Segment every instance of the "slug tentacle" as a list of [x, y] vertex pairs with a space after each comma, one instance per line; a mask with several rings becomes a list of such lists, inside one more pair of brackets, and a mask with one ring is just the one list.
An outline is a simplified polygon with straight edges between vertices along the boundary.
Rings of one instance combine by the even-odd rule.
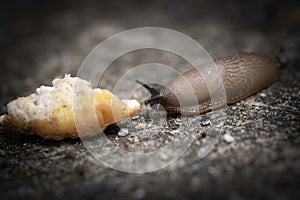
[[136, 84], [137, 83], [141, 85], [153, 96], [159, 95], [159, 92], [154, 88], [149, 85], [138, 80], [136, 80]]
[[[152, 96], [144, 101], [144, 102], [146, 105], [149, 104], [152, 106], [152, 105], [157, 104], [158, 104], [160, 99], [163, 97], [160, 93], [162, 86], [158, 85], [154, 86], [153, 87], [148, 84], [141, 82], [143, 81], [136, 80], [136, 84], [137, 83], [143, 86], [151, 95]], [[152, 85], [154, 85], [153, 83]]]

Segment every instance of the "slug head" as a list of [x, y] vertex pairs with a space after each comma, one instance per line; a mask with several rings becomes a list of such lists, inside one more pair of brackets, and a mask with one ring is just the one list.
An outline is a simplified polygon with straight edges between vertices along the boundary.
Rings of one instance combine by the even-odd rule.
[[151, 95], [152, 96], [144, 101], [145, 105], [149, 104], [152, 106], [158, 104], [159, 104], [165, 108], [165, 110], [168, 110], [168, 107], [173, 106], [177, 106], [179, 105], [176, 97], [172, 91], [166, 87], [162, 85], [158, 84], [146, 84], [140, 81], [136, 80], [136, 82], [144, 87]]

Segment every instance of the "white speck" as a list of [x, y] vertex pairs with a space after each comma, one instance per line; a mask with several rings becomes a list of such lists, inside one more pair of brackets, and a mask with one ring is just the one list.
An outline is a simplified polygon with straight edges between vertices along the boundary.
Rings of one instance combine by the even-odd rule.
[[224, 140], [229, 143], [236, 141], [235, 140], [235, 138], [229, 134], [224, 134]]
[[136, 120], [140, 117], [137, 115], [135, 116], [134, 117], [133, 115], [132, 120]]
[[202, 126], [206, 126], [212, 123], [211, 122], [208, 118], [207, 120], [205, 120], [201, 122]]
[[262, 97], [266, 97], [266, 94], [264, 93], [260, 93], [261, 98]]
[[123, 128], [119, 130], [121, 131], [118, 132], [118, 136], [123, 137], [128, 135], [129, 131], [127, 128]]

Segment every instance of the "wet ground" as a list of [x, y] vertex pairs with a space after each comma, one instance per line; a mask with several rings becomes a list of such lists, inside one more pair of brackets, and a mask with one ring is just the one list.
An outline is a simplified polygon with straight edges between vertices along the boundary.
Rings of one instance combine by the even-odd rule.
[[[209, 120], [212, 114], [175, 119], [169, 123], [155, 124], [149, 122], [150, 111], [144, 107], [131, 123], [127, 122], [120, 123], [121, 133], [115, 126], [106, 131], [109, 139], [125, 149], [132, 151], [143, 149], [149, 151], [161, 148], [175, 138], [182, 138], [184, 134], [176, 130], [176, 126], [188, 127], [195, 139], [184, 155], [168, 167], [150, 173], [134, 174], [117, 171], [97, 162], [79, 139], [75, 140], [49, 141], [36, 136], [21, 136], [0, 127], [0, 199], [63, 199], [67, 198], [82, 199], [152, 199], [156, 198], [175, 199], [255, 199], [295, 199], [299, 196], [300, 174], [300, 130], [299, 119], [300, 85], [299, 54], [300, 44], [299, 35], [300, 7], [292, 1], [284, 4], [279, 4], [268, 1], [260, 1], [256, 3], [241, 4], [237, 1], [221, 5], [211, 1], [179, 3], [168, 1], [159, 3], [152, 1], [142, 3], [138, 1], [102, 3], [88, 2], [54, 1], [50, 3], [13, 1], [8, 5], [3, 5], [1, 12], [0, 46], [1, 45], [0, 75], [1, 112], [4, 113], [6, 103], [15, 98], [33, 93], [34, 89], [42, 84], [49, 85], [54, 77], [61, 77], [66, 73], [76, 74], [81, 63], [85, 57], [97, 44], [113, 34], [132, 28], [146, 26], [155, 26], [169, 28], [185, 33], [201, 43], [214, 58], [232, 54], [239, 51], [247, 51], [261, 53], [274, 58], [278, 55], [284, 64], [280, 79], [270, 87], [242, 101], [223, 110], [226, 116], [220, 127], [221, 135], [212, 151], [204, 158], [199, 158], [199, 150], [210, 136], [206, 132], [212, 125]], [[108, 73], [101, 86], [111, 89], [113, 80], [126, 69], [141, 63], [154, 60], [178, 66], [181, 61], [168, 54], [143, 52], [123, 57], [113, 64], [121, 69]], [[161, 162], [168, 160], [170, 152], [161, 151]], [[144, 98], [142, 91], [137, 97], [141, 102]]]

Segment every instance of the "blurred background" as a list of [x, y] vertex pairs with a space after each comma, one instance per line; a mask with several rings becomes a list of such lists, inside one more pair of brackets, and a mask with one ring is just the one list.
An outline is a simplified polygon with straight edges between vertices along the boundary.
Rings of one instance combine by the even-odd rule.
[[65, 73], [76, 75], [77, 70], [85, 57], [97, 44], [116, 33], [133, 28], [148, 26], [162, 27], [177, 30], [195, 39], [215, 58], [235, 53], [239, 51], [250, 51], [267, 54], [274, 58], [282, 50], [289, 53], [289, 58], [295, 59], [299, 50], [299, 7], [297, 1], [276, 1], [268, 0], [245, 2], [237, 0], [231, 0], [221, 3], [217, 1], [209, 0], [194, 1], [188, 0], [184, 2], [178, 1], [140, 1], [136, 0], [122, 1], [72, 1], [66, 0], [60, 1], [56, 0], [50, 1], [28, 0], [24, 1], [13, 0], [11, 1], [2, 1], [0, 9], [0, 48], [1, 52], [0, 67], [0, 73], [6, 75], [0, 77], [1, 82], [5, 83], [0, 85], [1, 93], [1, 104], [33, 88], [42, 83], [49, 84], [53, 77], [61, 76]]
[[[287, 66], [279, 84], [270, 90], [274, 97], [268, 99], [282, 109], [282, 123], [277, 134], [286, 134], [293, 140], [270, 140], [244, 147], [246, 140], [232, 147], [224, 141], [220, 148], [203, 162], [196, 161], [193, 155], [187, 156], [169, 168], [163, 171], [141, 175], [126, 174], [93, 164], [79, 141], [63, 141], [57, 142], [45, 141], [37, 137], [21, 138], [1, 133], [0, 138], [0, 184], [3, 198], [12, 198], [27, 197], [32, 199], [49, 198], [70, 198], [79, 199], [87, 197], [94, 199], [118, 198], [151, 199], [159, 197], [180, 199], [203, 198], [211, 199], [216, 198], [236, 199], [253, 198], [275, 199], [299, 197], [300, 174], [299, 133], [299, 96], [300, 10], [299, 1], [287, 0], [283, 1], [261, 0], [246, 1], [234, 0], [223, 1], [211, 0], [185, 0], [156, 0], [146, 1], [135, 0], [119, 1], [53, 0], [49, 1], [33, 0], [12, 0], [0, 2], [0, 97], [1, 113], [5, 112], [5, 105], [12, 99], [32, 93], [34, 89], [42, 84], [50, 84], [55, 77], [62, 77], [66, 73], [76, 74], [81, 63], [87, 54], [99, 43], [112, 35], [132, 28], [154, 26], [177, 30], [195, 39], [215, 58], [243, 51], [262, 53], [273, 58], [279, 57]], [[274, 117], [270, 114], [255, 114], [253, 120], [258, 120], [261, 115], [270, 121]], [[282, 102], [288, 102], [293, 112], [293, 117], [289, 118], [291, 110], [284, 110]], [[129, 65], [135, 61], [129, 60], [125, 65]], [[233, 122], [232, 127], [239, 123]], [[261, 154], [263, 159], [257, 159]], [[273, 134], [272, 130], [267, 138]]]

